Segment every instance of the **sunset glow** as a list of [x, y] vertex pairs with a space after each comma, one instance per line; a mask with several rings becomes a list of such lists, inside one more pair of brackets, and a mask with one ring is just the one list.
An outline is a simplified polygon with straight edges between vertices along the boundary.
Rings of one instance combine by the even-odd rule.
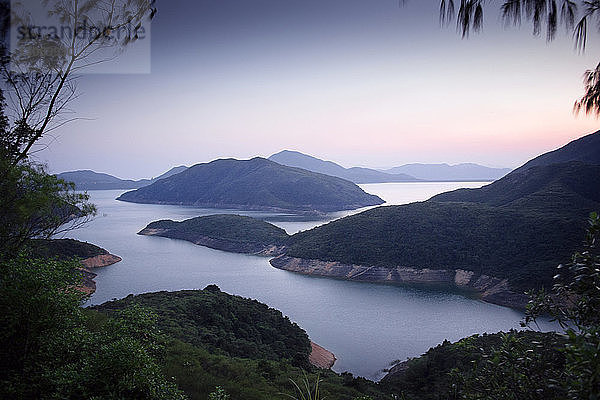
[[304, 1], [293, 4], [287, 2], [234, 0], [189, 2], [180, 1], [158, 2], [159, 11], [152, 25], [152, 73], [139, 75], [84, 75], [80, 84], [83, 94], [75, 110], [83, 119], [57, 131], [52, 146], [38, 155], [54, 172], [87, 168], [131, 178], [154, 176], [174, 165], [191, 164], [229, 156], [243, 158], [268, 155], [283, 149], [294, 149], [349, 166], [390, 167], [410, 162], [475, 162], [492, 166], [516, 167], [529, 158], [598, 129], [596, 118], [572, 114], [573, 103], [582, 93], [581, 73], [597, 64], [598, 37], [591, 36], [586, 55], [577, 55], [567, 34], [551, 44], [530, 35], [530, 27], [504, 29], [496, 15], [486, 15], [484, 32], [463, 41], [453, 28], [442, 28], [438, 25], [438, 1], [414, 1], [401, 8], [396, 0], [362, 1]]

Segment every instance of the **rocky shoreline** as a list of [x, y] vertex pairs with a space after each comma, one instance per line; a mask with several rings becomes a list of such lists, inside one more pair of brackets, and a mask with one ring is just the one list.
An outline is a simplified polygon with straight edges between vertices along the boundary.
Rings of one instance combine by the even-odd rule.
[[321, 346], [311, 341], [311, 353], [309, 356], [309, 360], [310, 364], [318, 368], [324, 369], [328, 369], [332, 368], [336, 361], [336, 358], [334, 354]]
[[394, 268], [358, 265], [351, 265], [335, 262], [296, 258], [284, 255], [280, 255], [270, 260], [271, 265], [276, 268], [307, 275], [326, 277], [356, 281], [403, 284], [419, 284], [448, 285], [472, 291], [478, 294], [483, 301], [511, 308], [524, 309], [529, 301], [528, 295], [512, 291], [507, 280], [476, 273], [472, 271], [460, 270], [419, 269], [399, 266]]
[[94, 279], [97, 275], [90, 269], [103, 267], [111, 265], [121, 261], [121, 257], [108, 253], [107, 253], [81, 260], [82, 267], [78, 270], [82, 273], [82, 284], [77, 288], [88, 296], [94, 293], [96, 289], [96, 283]]
[[518, 309], [524, 309], [529, 301], [529, 297], [523, 293], [519, 293], [512, 291], [508, 280], [460, 269], [453, 270], [445, 269], [416, 268], [401, 266], [391, 268], [386, 267], [344, 264], [339, 262], [317, 260], [292, 257], [286, 255], [286, 246], [268, 245], [258, 243], [240, 242], [186, 232], [178, 232], [172, 229], [159, 229], [146, 227], [137, 234], [149, 236], [158, 236], [189, 241], [195, 244], [223, 251], [269, 257], [275, 257], [270, 260], [272, 267], [302, 274], [356, 281], [401, 284], [421, 284], [453, 286], [457, 288], [470, 291], [478, 294], [481, 300], [493, 304]]

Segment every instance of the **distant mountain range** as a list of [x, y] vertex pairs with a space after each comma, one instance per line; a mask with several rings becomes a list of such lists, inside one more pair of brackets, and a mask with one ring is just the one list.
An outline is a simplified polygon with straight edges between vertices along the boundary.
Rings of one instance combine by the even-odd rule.
[[408, 164], [385, 170], [379, 170], [359, 167], [345, 168], [331, 161], [327, 161], [296, 151], [284, 150], [269, 157], [269, 159], [283, 165], [298, 167], [311, 171], [339, 177], [349, 180], [355, 183], [371, 183], [406, 182], [422, 180], [431, 181], [493, 181], [512, 171], [507, 168], [493, 168], [471, 163], [467, 163], [455, 165], [441, 164]]
[[59, 173], [57, 177], [66, 181], [74, 183], [77, 190], [116, 190], [135, 189], [149, 185], [158, 180], [169, 177], [185, 170], [187, 166], [178, 166], [171, 169], [158, 177], [150, 179], [132, 180], [126, 180], [118, 178], [108, 174], [95, 172], [90, 170], [81, 170]]
[[267, 210], [281, 210], [307, 212], [325, 212], [352, 209], [382, 204], [383, 200], [376, 196], [368, 194], [351, 182], [340, 178], [282, 165], [266, 159], [257, 157], [250, 160], [220, 159], [207, 163], [195, 165], [173, 176], [157, 180], [153, 184], [122, 194], [118, 200], [140, 203], [193, 205], [200, 207]]
[[492, 181], [501, 178], [512, 170], [508, 168], [496, 168], [488, 167], [472, 163], [463, 163], [454, 165], [444, 164], [425, 164], [416, 163], [412, 164], [407, 164], [389, 169], [383, 171], [392, 174], [404, 173], [415, 177], [422, 180], [433, 181]]
[[359, 167], [347, 168], [330, 161], [325, 161], [296, 151], [284, 150], [269, 157], [268, 159], [277, 163], [287, 166], [296, 167], [323, 174], [342, 178], [355, 183], [374, 183], [415, 181], [418, 179], [405, 174], [391, 174], [372, 169]]
[[[268, 159], [282, 165], [299, 168], [318, 173], [341, 178], [356, 183], [412, 182], [421, 180], [428, 181], [490, 181], [495, 180], [507, 174], [511, 170], [506, 168], [492, 168], [470, 163], [454, 165], [442, 164], [408, 164], [383, 171], [374, 169], [358, 167], [346, 168], [331, 161], [327, 161], [295, 151], [285, 150], [268, 157]], [[177, 166], [155, 178], [137, 180], [121, 179], [111, 175], [88, 170], [68, 171], [56, 175], [60, 178], [75, 183], [77, 190], [114, 190], [137, 189], [151, 184], [160, 179], [166, 178], [184, 171], [189, 167], [183, 166]]]

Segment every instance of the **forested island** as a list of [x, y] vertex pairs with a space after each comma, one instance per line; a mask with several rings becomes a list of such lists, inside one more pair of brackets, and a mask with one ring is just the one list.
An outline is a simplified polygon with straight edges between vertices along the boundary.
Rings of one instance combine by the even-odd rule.
[[248, 160], [222, 159], [203, 164], [197, 164], [178, 174], [159, 180], [148, 186], [122, 194], [117, 200], [137, 203], [191, 205], [198, 207], [242, 209], [247, 210], [289, 211], [308, 213], [319, 213], [353, 209], [381, 204], [385, 201], [376, 196], [368, 194], [352, 182], [339, 178], [281, 165], [263, 158], [258, 157]]
[[281, 252], [289, 237], [285, 230], [269, 223], [254, 218], [228, 214], [213, 215], [198, 217], [179, 222], [164, 220], [152, 222], [137, 234], [151, 236], [158, 236], [186, 240], [196, 244], [220, 250], [238, 253], [245, 253], [263, 255], [277, 255]]

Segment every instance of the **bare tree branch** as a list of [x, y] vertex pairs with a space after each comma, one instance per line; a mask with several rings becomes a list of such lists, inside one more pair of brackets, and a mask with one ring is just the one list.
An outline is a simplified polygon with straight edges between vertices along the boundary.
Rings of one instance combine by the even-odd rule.
[[[30, 32], [21, 39], [18, 47], [10, 55], [10, 63], [5, 62], [0, 66], [10, 113], [8, 117], [12, 124], [8, 137], [12, 139], [12, 148], [13, 165], [20, 163], [28, 157], [33, 147], [45, 134], [58, 128], [73, 119], [61, 120], [60, 115], [68, 110], [68, 104], [77, 98], [76, 89], [77, 74], [94, 65], [114, 59], [129, 44], [138, 39], [138, 31], [146, 18], [151, 18], [156, 11], [153, 0], [41, 0], [42, 6], [46, 7], [49, 16], [57, 19], [70, 34], [66, 37], [47, 34], [41, 35]], [[97, 59], [91, 59], [103, 50], [113, 50], [115, 55]], [[31, 21], [31, 16], [14, 14], [13, 21]]]

